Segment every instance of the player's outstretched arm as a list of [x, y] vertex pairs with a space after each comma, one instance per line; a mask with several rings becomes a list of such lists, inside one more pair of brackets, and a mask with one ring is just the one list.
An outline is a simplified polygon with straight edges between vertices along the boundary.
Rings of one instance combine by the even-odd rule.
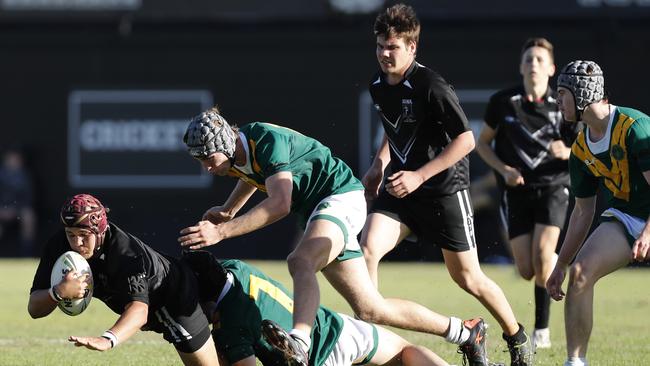
[[202, 220], [207, 220], [216, 225], [225, 222], [230, 221], [245, 204], [257, 189], [257, 188], [245, 182], [240, 180], [237, 184], [224, 204], [220, 206], [216, 206], [211, 208], [204, 213]]
[[292, 172], [284, 171], [275, 174], [265, 180], [268, 197], [246, 213], [227, 222], [217, 225], [212, 224], [208, 221], [201, 221], [195, 226], [186, 228], [181, 231], [181, 236], [178, 240], [182, 247], [188, 247], [193, 250], [216, 244], [225, 239], [239, 236], [256, 230], [266, 226], [284, 217], [290, 213], [293, 184], [292, 179]]
[[576, 202], [571, 215], [566, 235], [554, 269], [546, 284], [547, 290], [552, 298], [557, 301], [562, 300], [565, 295], [561, 287], [566, 275], [567, 268], [584, 242], [592, 222], [595, 211], [596, 201], [596, 196], [584, 198], [576, 198]]
[[28, 304], [28, 311], [30, 315], [33, 319], [36, 319], [44, 317], [48, 315], [57, 307], [58, 301], [49, 294], [50, 289], [44, 289], [40, 290], [37, 290], [31, 293]]
[[102, 336], [96, 337], [86, 337], [70, 336], [68, 340], [73, 343], [78, 347], [85, 347], [92, 350], [105, 351], [118, 345], [117, 344], [125, 341], [138, 331], [139, 329], [147, 323], [148, 311], [148, 304], [138, 301], [132, 301], [125, 306], [125, 310], [112, 327], [105, 332]]
[[31, 293], [28, 304], [28, 312], [33, 319], [44, 317], [50, 314], [56, 307], [59, 301], [64, 298], [71, 299], [76, 299], [83, 298], [88, 284], [86, 283], [87, 275], [85, 274], [77, 277], [78, 273], [74, 271], [69, 271], [60, 283], [49, 289], [45, 289], [37, 290]]

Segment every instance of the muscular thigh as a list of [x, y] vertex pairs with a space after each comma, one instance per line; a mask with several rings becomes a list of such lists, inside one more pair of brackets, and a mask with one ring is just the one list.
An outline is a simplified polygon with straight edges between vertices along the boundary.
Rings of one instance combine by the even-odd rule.
[[364, 258], [360, 257], [344, 261], [334, 261], [322, 270], [323, 274], [333, 287], [343, 296], [356, 313], [362, 310], [375, 309], [379, 306], [382, 306], [383, 298], [376, 288], [371, 280]]
[[629, 262], [631, 252], [623, 226], [618, 222], [602, 222], [588, 238], [579, 252], [574, 263], [581, 266], [589, 276], [596, 280], [618, 269], [626, 266]]
[[299, 243], [290, 256], [306, 259], [313, 261], [316, 269], [321, 269], [331, 262], [345, 250], [345, 234], [340, 230], [340, 226], [330, 220], [317, 219], [310, 221]]
[[385, 253], [391, 250], [402, 241], [410, 234], [410, 230], [405, 224], [400, 221], [398, 216], [392, 212], [382, 211], [377, 211], [372, 213], [367, 217], [366, 224], [363, 231], [361, 241], [361, 245], [372, 252], [378, 252]]
[[345, 259], [362, 256], [357, 236], [364, 226], [366, 215], [366, 204], [363, 192], [359, 190], [330, 196], [320, 201], [310, 216], [306, 230], [300, 245], [314, 244], [320, 246], [309, 250], [314, 250], [322, 253], [327, 252], [327, 261], [324, 265], [331, 262], [334, 258]]

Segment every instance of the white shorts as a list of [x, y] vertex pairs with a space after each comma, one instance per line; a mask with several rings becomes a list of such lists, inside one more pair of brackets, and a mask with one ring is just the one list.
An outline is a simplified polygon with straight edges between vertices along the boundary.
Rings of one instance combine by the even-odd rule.
[[378, 347], [378, 334], [377, 329], [374, 325], [353, 318], [344, 314], [337, 314], [343, 319], [344, 323], [343, 328], [336, 344], [332, 351], [322, 366], [339, 366], [362, 365], [368, 363], [372, 358], [376, 352]]
[[632, 216], [621, 211], [615, 208], [609, 208], [602, 213], [601, 216], [603, 219], [614, 218], [618, 221], [622, 223], [626, 231], [628, 236], [628, 240], [633, 244], [635, 240], [639, 237], [645, 226], [646, 222], [642, 219]]
[[363, 228], [367, 214], [367, 208], [363, 190], [357, 190], [329, 196], [320, 201], [310, 216], [308, 222], [313, 220], [322, 219], [330, 221], [339, 226], [344, 236], [345, 242], [344, 249], [336, 260], [341, 261], [362, 256], [360, 245], [358, 241], [357, 236]]

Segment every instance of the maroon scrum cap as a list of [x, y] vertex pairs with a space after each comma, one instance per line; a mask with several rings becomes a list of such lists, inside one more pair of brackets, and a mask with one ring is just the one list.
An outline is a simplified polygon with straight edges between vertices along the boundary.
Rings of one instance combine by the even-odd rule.
[[89, 194], [77, 194], [65, 202], [61, 209], [60, 217], [65, 227], [71, 227], [83, 228], [91, 230], [96, 234], [102, 234], [106, 230], [107, 224], [107, 210], [97, 198]]

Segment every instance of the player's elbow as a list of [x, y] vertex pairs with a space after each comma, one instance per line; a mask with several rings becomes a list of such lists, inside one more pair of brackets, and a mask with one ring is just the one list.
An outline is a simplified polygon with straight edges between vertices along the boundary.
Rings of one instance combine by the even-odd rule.
[[465, 155], [469, 154], [475, 147], [476, 143], [473, 134], [474, 133], [470, 130], [464, 132], [459, 135], [454, 139], [454, 143], [456, 146], [456, 150], [463, 153]]
[[31, 305], [32, 304], [28, 304], [28, 309], [27, 309], [29, 314], [32, 319], [36, 319], [40, 318], [39, 314], [35, 312], [35, 311]]
[[45, 312], [37, 306], [30, 301], [27, 308], [29, 314], [32, 319], [36, 319], [44, 317], [50, 313], [46, 312]]
[[474, 150], [476, 146], [476, 144], [475, 140], [471, 131], [467, 131], [469, 132], [465, 134], [468, 136], [465, 139], [465, 145], [468, 153]]
[[271, 207], [273, 207], [273, 213], [276, 218], [281, 218], [288, 215], [291, 209], [291, 200], [289, 196], [289, 198], [283, 197], [278, 197], [273, 200]]

